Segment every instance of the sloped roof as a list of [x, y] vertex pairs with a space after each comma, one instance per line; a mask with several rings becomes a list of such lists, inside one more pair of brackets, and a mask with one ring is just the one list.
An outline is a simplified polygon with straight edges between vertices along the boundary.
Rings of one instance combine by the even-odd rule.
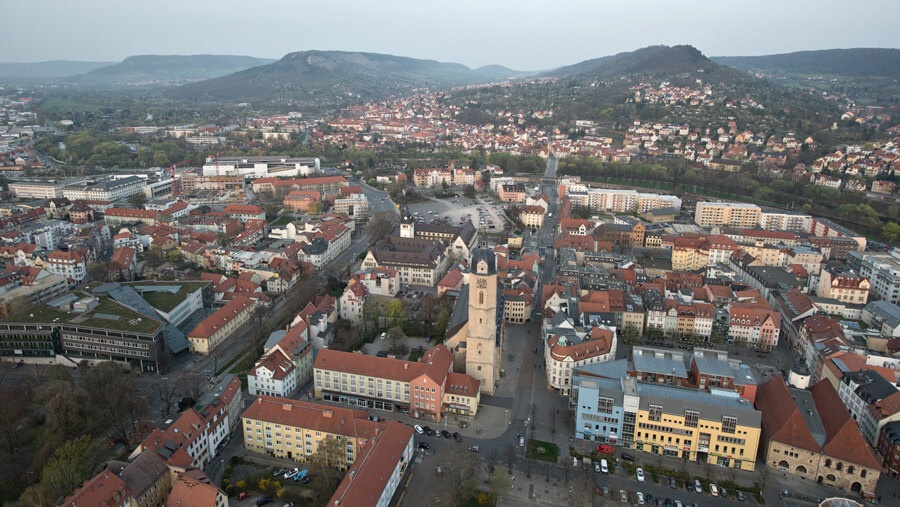
[[875, 469], [880, 469], [881, 465], [856, 423], [847, 411], [843, 409], [843, 404], [833, 385], [827, 381], [820, 381], [810, 389], [826, 432], [827, 437], [823, 447], [823, 452], [830, 456]]
[[815, 452], [819, 452], [821, 448], [814, 438], [790, 393], [786, 384], [781, 376], [776, 376], [759, 386], [755, 407], [762, 413], [762, 424], [768, 439]]

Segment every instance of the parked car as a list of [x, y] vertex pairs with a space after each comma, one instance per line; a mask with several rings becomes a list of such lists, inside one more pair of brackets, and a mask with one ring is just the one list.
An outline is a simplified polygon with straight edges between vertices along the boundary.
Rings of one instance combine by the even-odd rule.
[[699, 480], [695, 480], [693, 485], [694, 487], [694, 491], [699, 494], [703, 493], [702, 492], [702, 486]]
[[645, 504], [645, 500], [644, 495], [642, 492], [637, 492], [636, 495], [636, 500], [638, 505], [643, 505]]
[[290, 479], [294, 477], [299, 471], [299, 468], [294, 468], [289, 470], [288, 470], [284, 473], [283, 478], [286, 479]]
[[265, 496], [260, 498], [256, 501], [256, 505], [259, 506], [265, 505], [270, 503], [273, 501], [273, 497], [269, 496]]
[[277, 470], [273, 472], [273, 477], [276, 477], [282, 475], [286, 472], [286, 469], [277, 469]]
[[645, 479], [643, 470], [640, 467], [636, 469], [636, 477], [639, 482], [644, 482]]
[[674, 507], [684, 507], [681, 501], [676, 499], [674, 502]]
[[421, 449], [427, 450], [430, 449], [430, 445], [426, 442], [422, 442], [418, 443], [418, 448]]
[[601, 459], [600, 464], [600, 468], [602, 473], [606, 474], [609, 473], [608, 463], [606, 459]]
[[425, 432], [424, 431], [422, 427], [418, 425], [414, 425], [414, 430], [415, 430], [417, 434], [421, 435]]
[[452, 435], [452, 436], [455, 440], [457, 443], [461, 443], [463, 440], [462, 436], [457, 432], [453, 432]]
[[519, 445], [520, 447], [524, 447], [525, 445], [525, 441], [524, 436], [519, 436]]
[[745, 500], [745, 496], [742, 491], [738, 490], [736, 492], [736, 496], [739, 501], [744, 502]]
[[602, 444], [597, 446], [596, 446], [595, 450], [600, 453], [603, 454], [614, 454], [614, 448], [611, 446], [606, 444]]
[[718, 489], [716, 485], [711, 483], [709, 485], [709, 490], [711, 495], [714, 496], [718, 496]]
[[253, 495], [249, 492], [245, 492], [242, 492], [237, 495], [237, 499], [240, 501], [244, 500], [252, 496]]
[[628, 501], [627, 494], [625, 490], [624, 489], [620, 489], [619, 494], [619, 498], [622, 503], [627, 503]]
[[445, 439], [449, 439], [452, 438], [452, 434], [447, 430], [441, 430], [441, 434]]
[[610, 491], [608, 487], [606, 486], [601, 487], [603, 496], [610, 496]]
[[475, 445], [474, 445], [469, 448], [469, 451], [476, 453], [478, 453], [480, 450], [479, 446]]
[[671, 489], [677, 489], [677, 483], [675, 479], [670, 477], [669, 479], [668, 477], [668, 483]]
[[722, 487], [719, 488], [720, 493], [719, 493], [721, 497], [726, 498], [728, 498], [728, 493], [726, 489]]
[[600, 463], [595, 461], [593, 464], [594, 468], [594, 470], [596, 473], [600, 473], [601, 471]]
[[635, 459], [632, 455], [625, 453], [623, 453], [620, 458], [626, 461], [634, 462], [636, 460]]

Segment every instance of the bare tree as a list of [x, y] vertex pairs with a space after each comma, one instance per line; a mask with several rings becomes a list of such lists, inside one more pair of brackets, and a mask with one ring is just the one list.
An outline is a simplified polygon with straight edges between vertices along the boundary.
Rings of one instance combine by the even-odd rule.
[[436, 456], [446, 469], [444, 481], [441, 485], [441, 496], [449, 499], [451, 505], [463, 505], [471, 499], [477, 489], [476, 473], [479, 463], [477, 455], [460, 446], [446, 446]]
[[157, 392], [158, 400], [162, 403], [160, 416], [164, 417], [172, 412], [178, 401], [178, 386], [174, 383], [169, 381], [168, 378], [163, 378], [157, 386]]
[[370, 218], [369, 224], [366, 227], [366, 233], [371, 243], [375, 243], [388, 237], [393, 231], [398, 223], [394, 214], [386, 211], [380, 211]]
[[315, 482], [315, 489], [321, 494], [327, 496], [337, 487], [338, 478], [335, 473], [335, 469], [342, 468], [347, 466], [346, 455], [344, 448], [344, 441], [329, 436], [320, 441], [317, 446], [315, 453], [311, 456], [310, 463], [311, 470], [316, 472], [313, 475]]
[[92, 410], [104, 424], [115, 432], [117, 437], [127, 440], [129, 435], [147, 413], [147, 406], [146, 399], [137, 386], [132, 376], [119, 365], [111, 362], [103, 362], [86, 370], [82, 374], [84, 386], [88, 392]]
[[388, 346], [388, 350], [390, 354], [398, 355], [402, 355], [408, 352], [408, 348], [405, 343], [406, 336], [400, 327], [397, 326], [390, 328], [387, 334]]
[[195, 401], [199, 399], [202, 394], [203, 382], [203, 376], [196, 372], [182, 371], [178, 378], [179, 386], [180, 387], [182, 396], [189, 398]]

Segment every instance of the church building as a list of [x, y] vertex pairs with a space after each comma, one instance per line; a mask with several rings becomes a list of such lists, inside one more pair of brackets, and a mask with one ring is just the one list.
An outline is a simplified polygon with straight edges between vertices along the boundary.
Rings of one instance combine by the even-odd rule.
[[493, 395], [500, 371], [500, 363], [502, 355], [503, 327], [503, 308], [501, 292], [498, 285], [496, 259], [494, 252], [485, 248], [477, 248], [472, 251], [468, 285], [462, 288], [448, 326], [445, 344], [454, 353], [456, 368], [479, 381], [482, 394]]

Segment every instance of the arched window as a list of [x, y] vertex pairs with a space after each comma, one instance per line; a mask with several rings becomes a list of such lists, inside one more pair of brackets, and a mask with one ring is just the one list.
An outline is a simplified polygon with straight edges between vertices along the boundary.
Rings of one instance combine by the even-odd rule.
[[853, 474], [855, 470], [854, 466], [850, 465], [847, 470], [848, 474]]
[[836, 480], [834, 475], [830, 474], [829, 473], [826, 477], [826, 480], [832, 482], [833, 482]]
[[832, 461], [830, 459], [826, 459], [825, 463], [825, 467], [826, 467], [830, 468], [832, 465]]
[[778, 463], [778, 465], [779, 467], [784, 468], [789, 468], [789, 466], [790, 466], [788, 462], [784, 460], [783, 460]]
[[798, 465], [795, 472], [803, 474], [807, 473], [807, 469], [802, 465]]
[[481, 291], [479, 293], [479, 304], [482, 305], [484, 304], [484, 293], [485, 292]]
[[867, 475], [867, 471], [866, 469], [862, 469], [860, 472], [860, 476], [861, 478], [865, 478]]
[[842, 462], [838, 462], [836, 465], [836, 469], [837, 471], [841, 471], [843, 470], [843, 466]]

